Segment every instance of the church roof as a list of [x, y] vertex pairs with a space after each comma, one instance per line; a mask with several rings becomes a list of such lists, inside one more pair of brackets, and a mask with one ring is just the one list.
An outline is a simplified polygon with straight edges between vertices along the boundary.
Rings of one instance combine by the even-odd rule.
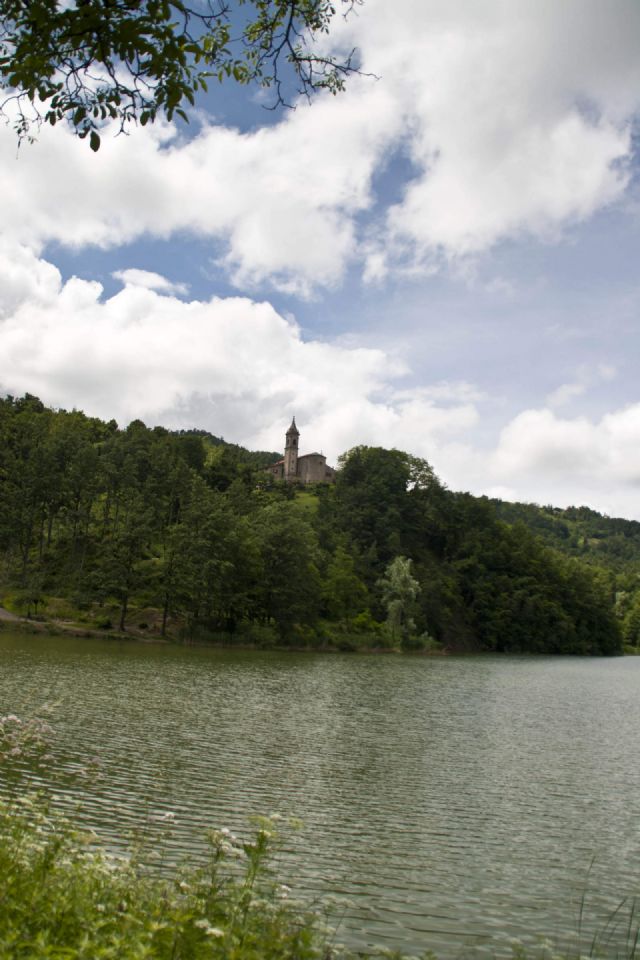
[[299, 431], [297, 428], [295, 421], [295, 415], [292, 420], [291, 426], [289, 428], [286, 435], [295, 434], [299, 435]]

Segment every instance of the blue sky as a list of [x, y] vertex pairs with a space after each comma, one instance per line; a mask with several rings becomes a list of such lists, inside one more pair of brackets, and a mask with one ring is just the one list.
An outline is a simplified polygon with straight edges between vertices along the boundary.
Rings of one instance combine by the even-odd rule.
[[37, 393], [47, 402], [126, 422], [135, 417], [176, 427], [200, 427], [252, 447], [277, 449], [295, 413], [304, 452], [320, 448], [332, 459], [357, 442], [397, 447], [427, 458], [450, 487], [544, 503], [586, 503], [610, 514], [640, 518], [640, 446], [637, 129], [640, 100], [640, 3], [630, 0], [366, 0], [356, 16], [337, 22], [327, 42], [341, 50], [357, 45], [365, 67], [380, 78], [353, 78], [344, 94], [278, 113], [264, 111], [255, 92], [224, 86], [202, 101], [188, 128], [158, 124], [115, 138], [107, 128], [98, 156], [62, 128], [43, 130], [37, 143], [18, 150], [11, 128], [0, 128], [3, 201], [0, 210], [0, 389]]

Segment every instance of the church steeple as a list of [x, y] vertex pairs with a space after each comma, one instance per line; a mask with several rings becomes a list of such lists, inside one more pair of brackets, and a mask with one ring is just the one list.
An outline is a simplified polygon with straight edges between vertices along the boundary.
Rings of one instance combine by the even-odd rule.
[[285, 480], [294, 480], [297, 475], [298, 445], [299, 433], [296, 425], [294, 415], [291, 425], [286, 434], [284, 458], [284, 476]]

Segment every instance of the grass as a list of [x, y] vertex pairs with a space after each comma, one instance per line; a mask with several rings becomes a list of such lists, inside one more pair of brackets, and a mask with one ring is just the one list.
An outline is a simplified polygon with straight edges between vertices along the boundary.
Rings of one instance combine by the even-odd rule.
[[330, 946], [330, 935], [316, 919], [288, 900], [288, 890], [277, 882], [268, 868], [274, 836], [274, 823], [264, 819], [248, 842], [242, 843], [225, 830], [210, 832], [207, 865], [199, 870], [179, 871], [169, 880], [156, 878], [132, 859], [115, 859], [99, 849], [94, 835], [75, 831], [70, 824], [50, 814], [39, 801], [23, 798], [0, 807], [0, 957], [4, 960], [143, 960], [198, 960], [212, 957], [227, 960], [328, 960], [336, 955]]
[[[51, 813], [40, 798], [22, 797], [0, 804], [0, 960], [349, 960], [364, 959], [364, 953], [353, 954], [334, 943], [333, 933], [322, 918], [290, 900], [288, 888], [278, 882], [271, 869], [271, 857], [277, 837], [277, 818], [261, 818], [252, 837], [243, 843], [226, 830], [209, 832], [207, 863], [197, 870], [176, 870], [171, 877], [162, 879], [141, 866], [136, 856], [115, 858], [102, 850], [94, 833], [75, 831], [69, 822]], [[531, 948], [513, 940], [513, 960], [638, 960], [640, 932], [635, 900], [622, 901], [604, 921], [596, 934], [587, 937], [582, 930], [584, 903], [582, 899], [577, 947], [560, 953], [548, 939]], [[402, 960], [399, 953], [382, 950], [365, 956]], [[428, 950], [422, 957], [436, 960]]]
[[45, 794], [26, 795], [23, 776], [25, 769], [49, 769], [53, 756], [48, 753], [55, 732], [47, 721], [54, 707], [44, 705], [37, 715], [23, 720], [12, 713], [0, 717], [0, 770], [7, 799], [0, 801], [0, 960], [228, 960], [330, 960], [341, 955], [331, 947], [331, 933], [318, 917], [290, 900], [288, 888], [279, 883], [272, 869], [272, 857], [277, 841], [277, 817], [259, 818], [251, 838], [242, 842], [226, 830], [210, 830], [204, 867], [180, 869], [161, 877], [142, 864], [138, 854], [117, 858], [103, 850], [95, 833], [75, 829], [69, 821], [52, 812]]

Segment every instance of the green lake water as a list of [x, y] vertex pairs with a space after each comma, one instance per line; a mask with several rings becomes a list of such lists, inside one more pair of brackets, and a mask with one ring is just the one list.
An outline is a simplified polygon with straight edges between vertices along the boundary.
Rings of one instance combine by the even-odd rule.
[[[539, 935], [576, 946], [581, 898], [585, 895], [584, 942], [594, 927], [603, 928], [608, 912], [640, 890], [640, 658], [595, 659], [494, 657], [438, 658], [236, 652], [0, 633], [0, 711], [27, 715], [55, 701], [52, 786], [59, 806], [73, 811], [116, 848], [130, 831], [144, 828], [150, 847], [166, 831], [165, 814], [176, 816], [165, 843], [168, 859], [201, 857], [206, 827], [223, 825], [244, 833], [251, 814], [278, 812], [301, 817], [304, 828], [284, 841], [282, 878], [308, 901], [332, 893], [350, 899], [342, 910], [338, 939], [357, 946], [380, 944], [416, 953], [429, 948], [445, 958], [476, 951], [508, 954], [510, 937], [534, 943]], [[82, 770], [93, 756], [99, 759], [100, 778], [82, 780]]]

